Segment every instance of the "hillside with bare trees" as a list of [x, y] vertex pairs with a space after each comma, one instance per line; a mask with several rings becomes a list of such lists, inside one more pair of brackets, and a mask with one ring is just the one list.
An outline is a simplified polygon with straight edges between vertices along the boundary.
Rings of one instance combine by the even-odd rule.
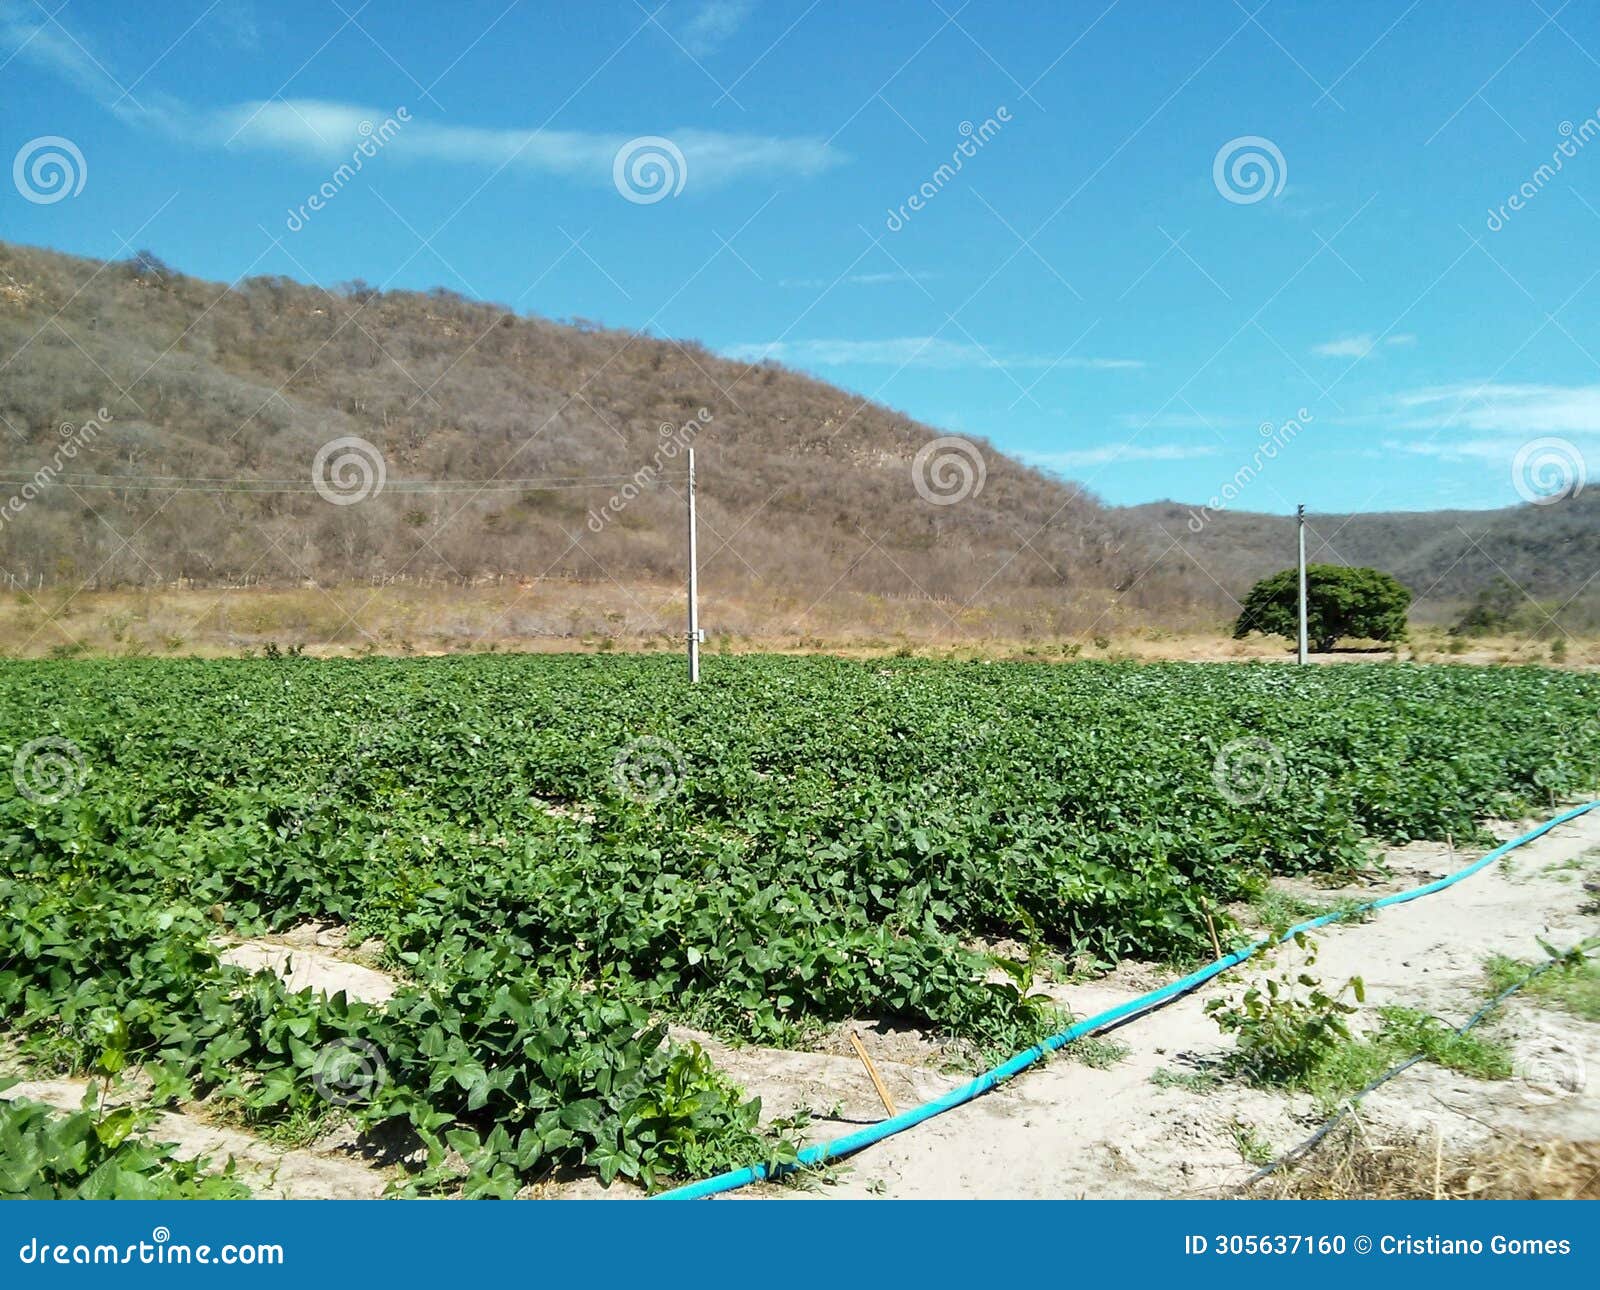
[[[726, 361], [696, 343], [522, 315], [445, 291], [380, 293], [357, 282], [330, 291], [277, 277], [245, 278], [232, 288], [187, 277], [148, 254], [109, 263], [0, 243], [0, 494], [12, 495], [0, 526], [0, 584], [40, 594], [76, 589], [498, 585], [587, 587], [640, 604], [639, 588], [671, 589], [682, 575], [682, 446], [694, 442], [700, 472], [703, 576], [708, 595], [824, 613], [836, 627], [896, 614], [941, 632], [1076, 633], [1105, 618], [1183, 628], [1221, 625], [1254, 579], [1290, 561], [1291, 521], [1224, 512], [1194, 534], [1176, 503], [1118, 509], [980, 443], [983, 481], [956, 505], [937, 504], [916, 487], [914, 460], [939, 429], [780, 365]], [[1592, 497], [1497, 512], [1316, 518], [1317, 558], [1376, 564], [1409, 582], [1425, 614], [1441, 617], [1500, 572], [1556, 604], [1581, 590], [1600, 563]], [[327, 444], [363, 440], [376, 459], [350, 458]], [[324, 487], [359, 486], [369, 471], [358, 505]]]

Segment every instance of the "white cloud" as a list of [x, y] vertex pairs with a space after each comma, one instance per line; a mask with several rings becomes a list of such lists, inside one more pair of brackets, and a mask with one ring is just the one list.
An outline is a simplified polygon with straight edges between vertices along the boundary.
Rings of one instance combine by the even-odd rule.
[[1437, 430], [1454, 428], [1476, 433], [1526, 437], [1543, 434], [1600, 434], [1600, 385], [1574, 386], [1505, 383], [1459, 384], [1430, 387], [1403, 393], [1394, 400], [1404, 416], [1398, 428]]
[[1144, 367], [1143, 361], [1129, 359], [1069, 357], [1059, 359], [1042, 356], [1004, 354], [976, 344], [957, 342], [935, 337], [907, 337], [879, 340], [820, 339], [735, 345], [724, 352], [730, 358], [752, 362], [770, 359], [791, 363], [836, 366], [862, 365], [954, 369], [962, 368], [1027, 369], [1069, 368], [1099, 370], [1120, 370]]
[[1404, 333], [1379, 338], [1369, 333], [1361, 333], [1318, 344], [1312, 347], [1312, 352], [1323, 356], [1362, 359], [1371, 354], [1380, 344], [1387, 347], [1406, 346], [1414, 344], [1417, 338], [1414, 334]]
[[212, 43], [253, 51], [260, 47], [261, 27], [253, 6], [248, 0], [226, 0], [209, 11], [204, 26], [206, 34]]
[[[632, 136], [588, 131], [481, 128], [421, 120], [414, 115], [386, 150], [393, 157], [485, 166], [508, 166], [611, 184], [613, 157]], [[323, 100], [278, 100], [244, 104], [226, 110], [205, 124], [200, 135], [205, 142], [278, 151], [330, 161], [347, 156], [363, 136], [357, 131], [363, 122], [380, 123], [394, 112]], [[840, 162], [843, 156], [822, 140], [681, 129], [665, 133], [684, 155], [689, 185], [716, 185], [743, 174], [812, 175]]]
[[1435, 440], [1416, 441], [1394, 440], [1386, 441], [1383, 446], [1385, 450], [1435, 458], [1447, 461], [1486, 460], [1498, 462], [1511, 459], [1523, 441], [1515, 439], [1508, 440], [1476, 439], [1450, 442]]
[[1102, 445], [1090, 448], [1043, 453], [1022, 452], [1017, 454], [1025, 463], [1045, 469], [1069, 469], [1110, 464], [1143, 461], [1174, 461], [1216, 456], [1220, 451], [1219, 446], [1179, 444], [1174, 443], [1144, 445], [1123, 443]]
[[689, 51], [698, 56], [705, 56], [715, 52], [738, 31], [754, 7], [751, 0], [705, 0], [683, 30], [683, 41]]
[[126, 86], [80, 40], [73, 36], [47, 9], [15, 0], [0, 0], [0, 49], [10, 57], [21, 56], [55, 74], [124, 121], [162, 125], [182, 112], [180, 104], [144, 85]]
[[[363, 121], [377, 125], [396, 114], [400, 105], [382, 108], [317, 99], [255, 101], [214, 109], [199, 109], [142, 84], [125, 90], [108, 61], [42, 11], [0, 0], [0, 50], [25, 57], [55, 73], [122, 119], [191, 144], [268, 150], [326, 163], [348, 159], [363, 136], [356, 132]], [[423, 119], [415, 113], [387, 149], [388, 157], [492, 167], [505, 166], [610, 185], [615, 154], [628, 140], [643, 135], [667, 136], [685, 156], [689, 188], [714, 186], [741, 175], [811, 176], [843, 161], [845, 156], [820, 138], [775, 136], [692, 129], [642, 128], [631, 133], [462, 126]]]
[[1369, 334], [1361, 334], [1318, 344], [1312, 347], [1314, 353], [1330, 357], [1365, 358], [1375, 347], [1375, 338]]

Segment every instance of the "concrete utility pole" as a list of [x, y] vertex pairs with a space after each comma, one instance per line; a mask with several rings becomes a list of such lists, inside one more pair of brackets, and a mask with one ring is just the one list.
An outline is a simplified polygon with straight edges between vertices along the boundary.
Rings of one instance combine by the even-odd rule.
[[[1294, 513], [1298, 519], [1300, 556], [1299, 565], [1301, 569], [1301, 655], [1298, 660], [1306, 664], [1306, 503], [1301, 503]], [[694, 497], [694, 484], [690, 484], [690, 497]], [[693, 467], [690, 467], [690, 476], [693, 480]]]
[[687, 616], [687, 650], [689, 682], [697, 683], [699, 679], [699, 648], [703, 635], [698, 624], [698, 613], [696, 505], [696, 479], [693, 446], [687, 449], [687, 527], [688, 549]]

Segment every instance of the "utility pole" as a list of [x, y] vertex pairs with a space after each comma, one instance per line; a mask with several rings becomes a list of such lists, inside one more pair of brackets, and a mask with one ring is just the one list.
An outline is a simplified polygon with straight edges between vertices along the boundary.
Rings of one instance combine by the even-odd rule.
[[[1302, 552], [1298, 562], [1301, 569], [1301, 647], [1299, 658], [1302, 667], [1306, 662], [1306, 503], [1301, 503], [1295, 513], [1299, 531], [1299, 546]], [[693, 506], [694, 486], [691, 482], [690, 489], [690, 506]], [[690, 466], [690, 480], [694, 478], [694, 467]]]
[[693, 446], [687, 448], [687, 528], [688, 550], [687, 615], [687, 650], [689, 682], [699, 682], [699, 647], [703, 636], [698, 624], [697, 536], [696, 527], [696, 479]]

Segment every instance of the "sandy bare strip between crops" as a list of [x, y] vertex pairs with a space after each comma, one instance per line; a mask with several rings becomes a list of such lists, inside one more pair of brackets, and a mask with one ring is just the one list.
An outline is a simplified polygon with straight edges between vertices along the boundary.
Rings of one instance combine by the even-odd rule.
[[[995, 1091], [859, 1154], [837, 1184], [815, 1193], [763, 1188], [763, 1194], [917, 1198], [1168, 1197], [1227, 1194], [1255, 1170], [1242, 1158], [1235, 1134], [1245, 1127], [1277, 1152], [1293, 1147], [1321, 1122], [1309, 1099], [1227, 1082], [1202, 1092], [1151, 1083], [1157, 1069], [1193, 1070], [1223, 1053], [1227, 1045], [1203, 1010], [1207, 999], [1236, 990], [1259, 966], [1252, 962], [1225, 974], [1209, 987], [1119, 1028], [1113, 1037], [1132, 1051], [1108, 1070], [1092, 1069], [1064, 1054]], [[1342, 924], [1322, 931], [1316, 973], [1329, 983], [1363, 975], [1369, 995], [1363, 1018], [1385, 1003], [1405, 1004], [1460, 1023], [1484, 1001], [1483, 961], [1495, 952], [1534, 962], [1542, 957], [1538, 939], [1565, 948], [1600, 928], [1576, 869], [1561, 867], [1600, 846], [1600, 811], [1562, 826], [1465, 881], [1419, 901], [1382, 911], [1371, 922]], [[1479, 1081], [1424, 1063], [1381, 1088], [1363, 1103], [1363, 1120], [1377, 1128], [1413, 1134], [1438, 1130], [1451, 1147], [1470, 1151], [1500, 1138], [1585, 1140], [1600, 1138], [1600, 1106], [1593, 1078], [1600, 1069], [1600, 1027], [1519, 997], [1510, 1000], [1499, 1026], [1513, 1048], [1518, 1075], [1509, 1081]], [[1080, 1016], [1098, 1012], [1156, 985], [1146, 968], [1130, 964], [1100, 982], [1051, 990]], [[1381, 889], [1412, 887], [1463, 866], [1467, 858], [1432, 843], [1392, 852], [1393, 876]], [[1541, 1073], [1553, 1059], [1587, 1073], [1578, 1091], [1566, 1097], [1548, 1089]], [[1381, 894], [1366, 887], [1322, 892], [1328, 899]]]
[[[1094, 1069], [1065, 1052], [979, 1099], [877, 1145], [801, 1185], [761, 1185], [737, 1194], [748, 1198], [1147, 1198], [1230, 1195], [1255, 1169], [1240, 1153], [1241, 1131], [1278, 1153], [1302, 1141], [1322, 1119], [1308, 1098], [1226, 1081], [1201, 1091], [1151, 1082], [1156, 1070], [1189, 1072], [1214, 1066], [1230, 1044], [1203, 1011], [1207, 999], [1236, 990], [1262, 966], [1252, 961], [1206, 988], [1116, 1029], [1112, 1037], [1130, 1051], [1107, 1069]], [[1495, 953], [1537, 962], [1540, 940], [1565, 948], [1600, 930], [1586, 879], [1600, 869], [1600, 811], [1568, 823], [1445, 892], [1321, 932], [1317, 974], [1330, 983], [1361, 974], [1369, 997], [1358, 1024], [1386, 1003], [1402, 1004], [1462, 1022], [1485, 998], [1484, 959]], [[1510, 1146], [1600, 1140], [1600, 1027], [1518, 996], [1493, 1024], [1513, 1049], [1518, 1075], [1504, 1082], [1473, 1079], [1424, 1063], [1376, 1091], [1361, 1107], [1360, 1130], [1376, 1141], [1434, 1135], [1440, 1158], [1492, 1154]], [[942, 1045], [917, 1031], [866, 1021], [839, 1025], [814, 1053], [730, 1045], [699, 1032], [673, 1026], [674, 1040], [700, 1043], [749, 1094], [761, 1097], [766, 1119], [805, 1108], [815, 1116], [808, 1139], [829, 1140], [884, 1118], [877, 1092], [848, 1042], [849, 1030], [860, 1035], [899, 1110], [930, 1100], [965, 1082]], [[366, 1198], [380, 1196], [402, 1173], [342, 1123], [304, 1149], [281, 1150], [238, 1128], [213, 1123], [203, 1106], [158, 1113], [149, 1136], [177, 1144], [180, 1155], [236, 1160], [245, 1181], [263, 1198]], [[383, 1002], [397, 988], [393, 977], [355, 962], [338, 929], [307, 924], [280, 937], [237, 943], [223, 952], [228, 962], [273, 971], [291, 985]], [[1380, 883], [1331, 889], [1278, 880], [1330, 903], [1415, 886], [1461, 867], [1470, 858], [1435, 843], [1390, 851], [1391, 874]], [[1097, 982], [1045, 987], [1078, 1017], [1099, 1012], [1171, 979], [1165, 971], [1130, 962]], [[523, 1190], [529, 1198], [637, 1197], [638, 1188], [581, 1178], [555, 1178]], [[36, 1080], [0, 1092], [76, 1110], [88, 1084], [75, 1080]], [[1576, 1092], [1554, 1086], [1546, 1075], [1552, 1064], [1580, 1076]]]

